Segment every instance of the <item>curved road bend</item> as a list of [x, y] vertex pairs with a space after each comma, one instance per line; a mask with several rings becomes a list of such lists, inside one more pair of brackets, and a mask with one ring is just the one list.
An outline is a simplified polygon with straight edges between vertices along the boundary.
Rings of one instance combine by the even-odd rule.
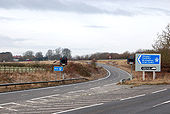
[[[63, 95], [70, 92], [70, 93], [75, 91], [88, 90], [92, 90], [98, 87], [111, 84], [115, 85], [115, 83], [119, 81], [123, 78], [128, 78], [129, 76], [128, 72], [127, 74], [126, 72], [114, 67], [101, 64], [99, 65], [101, 66], [108, 70], [108, 76], [102, 79], [97, 80], [88, 82], [75, 84], [58, 86], [54, 87], [50, 87], [46, 88], [35, 89], [20, 91], [10, 92], [4, 93], [0, 93], [0, 112], [8, 112], [6, 113], [13, 111], [11, 112], [15, 111], [15, 108], [10, 108], [9, 107], [14, 105], [19, 107], [22, 106], [25, 108], [28, 105], [21, 104], [24, 102], [29, 105], [28, 103], [31, 103], [32, 98], [35, 101], [37, 97], [37, 102], [40, 102], [39, 98], [41, 98], [45, 99], [45, 97], [50, 98], [50, 96], [54, 98], [56, 94], [56, 96], [58, 96]], [[27, 101], [29, 101], [31, 102], [27, 102]], [[18, 108], [17, 112], [19, 110]]]
[[107, 77], [98, 80], [75, 84], [67, 85], [52, 87], [20, 91], [4, 93], [0, 93], [0, 113], [17, 114], [25, 114], [29, 113], [30, 114], [50, 114], [52, 113], [57, 114], [61, 113], [76, 114], [82, 114], [80, 113], [87, 114], [87, 113], [94, 114], [102, 114], [127, 113], [137, 113], [135, 112], [145, 113], [146, 109], [152, 113], [151, 107], [157, 109], [158, 111], [160, 107], [164, 107], [166, 112], [169, 105], [169, 98], [170, 92], [168, 88], [170, 88], [169, 86], [144, 86], [135, 88], [131, 88], [128, 86], [121, 86], [114, 84], [124, 78], [128, 78], [129, 74], [117, 68], [110, 66], [99, 64], [108, 70], [109, 74]]

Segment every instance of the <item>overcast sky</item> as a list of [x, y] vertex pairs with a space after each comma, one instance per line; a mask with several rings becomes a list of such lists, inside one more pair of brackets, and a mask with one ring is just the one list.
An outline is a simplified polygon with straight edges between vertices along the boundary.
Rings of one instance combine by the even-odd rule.
[[8, 51], [13, 53], [13, 55], [22, 55], [25, 51], [30, 50], [35, 51], [33, 52], [41, 51], [45, 54], [48, 49], [55, 49], [59, 47], [72, 49], [72, 55], [82, 55], [89, 54], [97, 52], [112, 52], [121, 53], [125, 51], [129, 51], [132, 52], [138, 49], [152, 49], [152, 45], [157, 37], [157, 32], [162, 33], [161, 32], [170, 21], [170, 0], [0, 0], [0, 52]]

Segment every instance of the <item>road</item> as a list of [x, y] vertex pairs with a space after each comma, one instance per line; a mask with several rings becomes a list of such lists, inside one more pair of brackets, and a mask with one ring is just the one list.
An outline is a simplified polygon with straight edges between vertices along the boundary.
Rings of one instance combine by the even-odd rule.
[[143, 94], [141, 95], [136, 96], [123, 99], [118, 100], [116, 101], [103, 104], [104, 103], [94, 105], [94, 106], [78, 108], [78, 109], [64, 111], [61, 113], [66, 114], [170, 114], [170, 89], [166, 90], [164, 90], [164, 92], [155, 93], [148, 95]]
[[[81, 113], [86, 114], [87, 112], [92, 114], [93, 113], [101, 113], [105, 114], [113, 113], [114, 110], [121, 111], [133, 111], [134, 109], [144, 111], [145, 105], [141, 105], [145, 101], [149, 101], [149, 96], [154, 99], [151, 100], [153, 104], [148, 105], [150, 106], [154, 105], [154, 108], [160, 108], [158, 107], [169, 105], [169, 100], [168, 94], [170, 95], [169, 90], [170, 86], [162, 86], [164, 85], [156, 86], [144, 86], [136, 88], [132, 88], [129, 86], [124, 86], [116, 85], [117, 82], [124, 78], [128, 78], [129, 74], [126, 72], [114, 67], [100, 64], [103, 67], [109, 71], [107, 77], [98, 80], [75, 84], [44, 88], [21, 91], [10, 92], [4, 93], [0, 93], [0, 113], [23, 114], [28, 114], [26, 113], [34, 114], [39, 113], [48, 114], [55, 113], [53, 114], [62, 113]], [[136, 99], [136, 103], [132, 101]], [[162, 94], [161, 98], [159, 94]], [[133, 106], [138, 108], [133, 108]], [[148, 98], [144, 97], [148, 96]], [[144, 98], [143, 100], [140, 98]], [[155, 103], [154, 101], [155, 98]]]

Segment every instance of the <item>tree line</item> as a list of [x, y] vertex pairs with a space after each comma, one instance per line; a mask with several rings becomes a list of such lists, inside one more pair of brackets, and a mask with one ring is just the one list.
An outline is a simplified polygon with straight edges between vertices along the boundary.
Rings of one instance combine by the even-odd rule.
[[37, 61], [50, 60], [58, 60], [62, 57], [65, 56], [69, 59], [73, 58], [72, 57], [71, 54], [71, 50], [67, 48], [58, 48], [54, 50], [49, 49], [46, 53], [45, 56], [44, 56], [42, 52], [36, 52], [34, 56], [34, 52], [32, 51], [26, 51], [23, 55], [22, 59], [27, 60], [32, 60], [33, 62], [33, 60]]
[[42, 52], [38, 52], [34, 53], [33, 51], [29, 50], [22, 54], [24, 55], [20, 56], [13, 56], [11, 52], [4, 52], [0, 53], [0, 62], [5, 62], [20, 61], [37, 61], [52, 60], [58, 60], [62, 57], [65, 56], [69, 59], [73, 58], [72, 57], [71, 54], [71, 50], [67, 48], [58, 48], [54, 50], [49, 49], [44, 56]]

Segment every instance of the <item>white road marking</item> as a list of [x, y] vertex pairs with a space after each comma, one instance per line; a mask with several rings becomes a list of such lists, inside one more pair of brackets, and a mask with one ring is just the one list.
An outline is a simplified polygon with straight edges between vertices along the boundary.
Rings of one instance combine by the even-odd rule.
[[95, 88], [90, 88], [91, 90], [96, 89], [102, 88], [100, 87], [93, 87]]
[[84, 92], [86, 90], [79, 90], [75, 91], [67, 92], [72, 94], [73, 93]]
[[114, 83], [105, 85], [103, 86], [111, 86], [116, 84], [117, 83]]
[[13, 102], [9, 102], [9, 103], [0, 104], [0, 108], [2, 108], [12, 111], [18, 111], [18, 110], [10, 108], [4, 107], [2, 106], [9, 105], [21, 105]]
[[153, 94], [165, 91], [168, 89], [163, 89], [161, 90], [157, 90], [159, 91], [152, 92]]
[[9, 105], [11, 104], [16, 105], [18, 103], [10, 102], [8, 103], [6, 103], [0, 104], [0, 106]]
[[86, 108], [88, 108], [96, 106], [103, 105], [103, 103], [99, 103], [101, 104], [95, 104], [87, 106], [77, 108], [63, 111], [54, 113], [52, 114], [61, 114], [62, 113], [74, 111]]
[[135, 96], [122, 99], [119, 100], [121, 101], [131, 99], [144, 96], [147, 94], [143, 94]]
[[33, 100], [41, 100], [39, 99], [46, 100], [43, 98], [48, 98], [56, 96], [59, 96], [61, 94], [55, 94], [53, 95], [52, 95], [41, 97], [30, 99]]
[[152, 106], [155, 107], [166, 104], [170, 103], [170, 99], [169, 101], [166, 101], [162, 103]]

